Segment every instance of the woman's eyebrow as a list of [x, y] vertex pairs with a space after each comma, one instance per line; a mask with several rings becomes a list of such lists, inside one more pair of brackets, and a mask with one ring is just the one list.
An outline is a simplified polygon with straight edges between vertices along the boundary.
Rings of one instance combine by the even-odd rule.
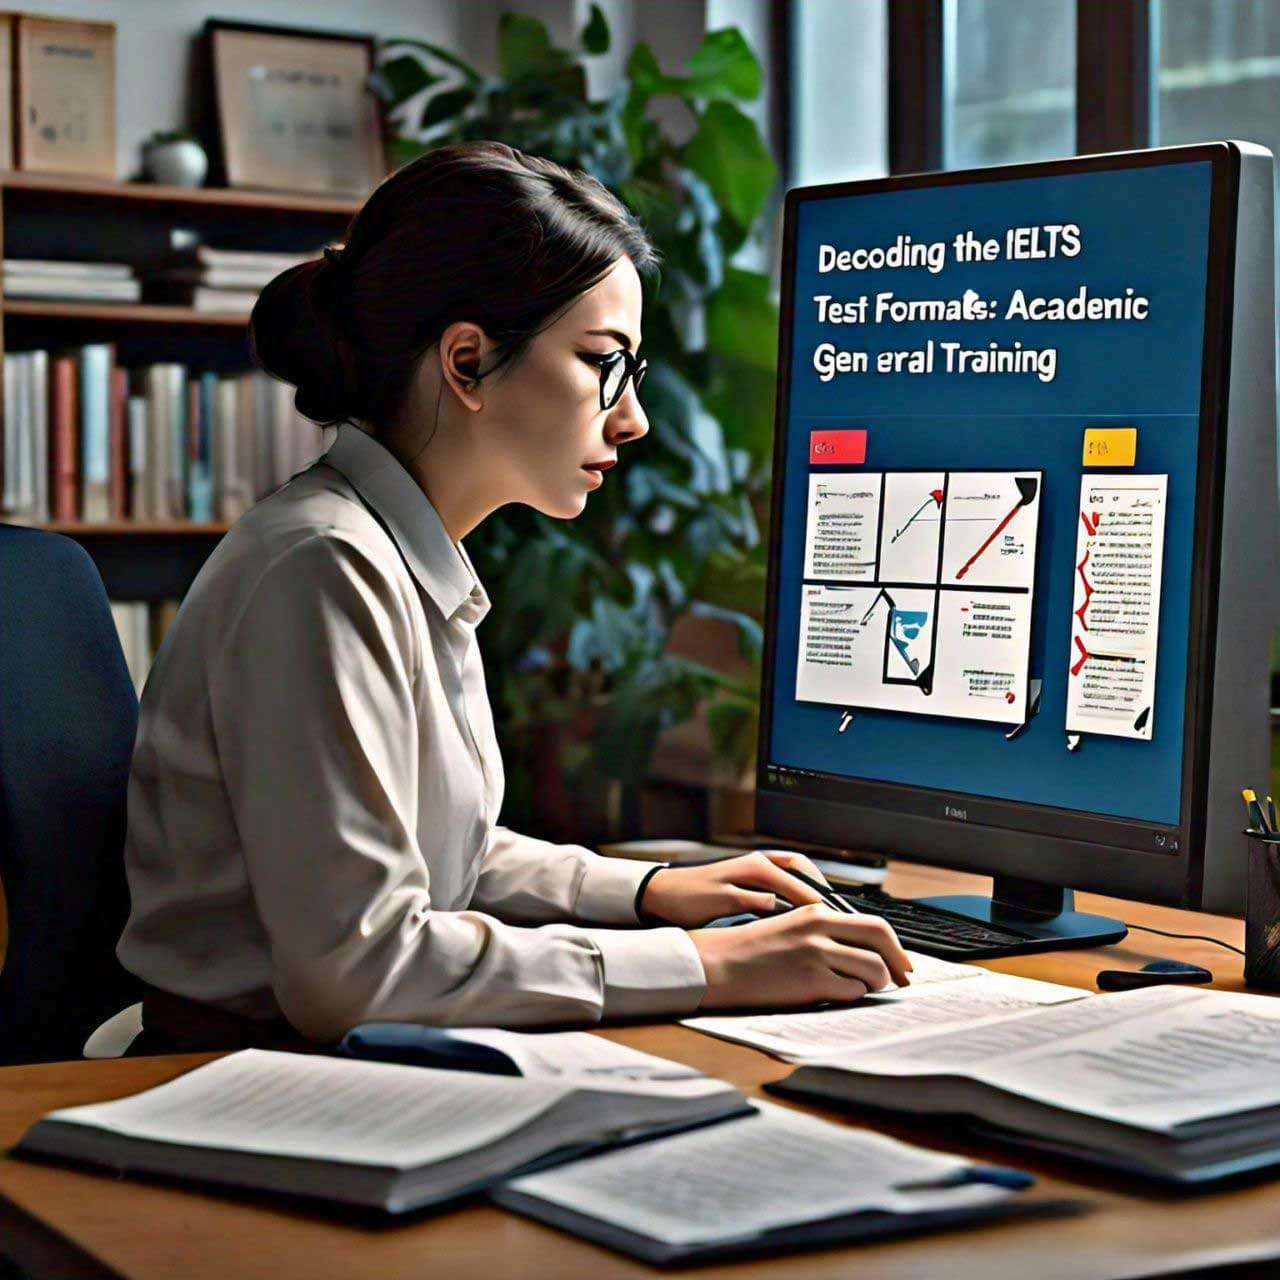
[[589, 334], [612, 337], [616, 340], [628, 350], [632, 350], [632, 343], [630, 338], [624, 333], [620, 331], [612, 329], [594, 329], [586, 331]]

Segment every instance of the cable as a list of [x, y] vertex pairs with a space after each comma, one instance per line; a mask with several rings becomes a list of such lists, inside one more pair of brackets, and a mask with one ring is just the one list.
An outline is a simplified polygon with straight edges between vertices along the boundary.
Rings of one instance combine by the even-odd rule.
[[1175, 939], [1194, 940], [1204, 941], [1223, 947], [1245, 957], [1245, 951], [1233, 945], [1205, 935], [1191, 935], [1166, 931], [1146, 926], [1126, 923], [1127, 929], [1144, 931]]

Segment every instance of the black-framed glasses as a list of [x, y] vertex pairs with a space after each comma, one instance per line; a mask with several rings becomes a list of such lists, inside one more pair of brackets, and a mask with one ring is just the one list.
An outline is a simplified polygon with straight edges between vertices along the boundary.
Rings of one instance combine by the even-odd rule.
[[647, 368], [647, 361], [640, 360], [628, 349], [621, 348], [605, 354], [583, 352], [579, 354], [584, 361], [598, 368], [600, 375], [600, 407], [603, 412], [615, 407], [624, 394], [628, 381], [632, 381], [637, 393]]

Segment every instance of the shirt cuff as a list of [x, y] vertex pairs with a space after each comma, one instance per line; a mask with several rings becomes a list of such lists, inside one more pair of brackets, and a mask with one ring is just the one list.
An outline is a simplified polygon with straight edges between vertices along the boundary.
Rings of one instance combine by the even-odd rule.
[[574, 912], [578, 919], [613, 925], [635, 925], [641, 922], [636, 913], [636, 898], [640, 883], [651, 871], [662, 869], [665, 864], [652, 862], [608, 857], [586, 850], [585, 868], [580, 883]]
[[673, 926], [635, 931], [586, 929], [602, 956], [604, 986], [603, 1017], [630, 1017], [656, 1015], [679, 1016], [696, 1011], [706, 993], [706, 976], [696, 946], [684, 930]]

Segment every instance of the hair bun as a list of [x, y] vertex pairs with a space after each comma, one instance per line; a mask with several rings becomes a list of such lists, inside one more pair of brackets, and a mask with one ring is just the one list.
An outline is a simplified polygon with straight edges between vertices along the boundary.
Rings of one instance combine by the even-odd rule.
[[324, 266], [340, 261], [340, 253], [332, 255], [326, 248], [323, 259], [311, 259], [276, 276], [263, 288], [251, 313], [249, 328], [251, 352], [255, 363], [272, 376], [295, 386], [294, 406], [303, 415], [322, 426], [345, 420], [355, 411], [349, 368], [350, 359], [338, 330], [338, 320]]

